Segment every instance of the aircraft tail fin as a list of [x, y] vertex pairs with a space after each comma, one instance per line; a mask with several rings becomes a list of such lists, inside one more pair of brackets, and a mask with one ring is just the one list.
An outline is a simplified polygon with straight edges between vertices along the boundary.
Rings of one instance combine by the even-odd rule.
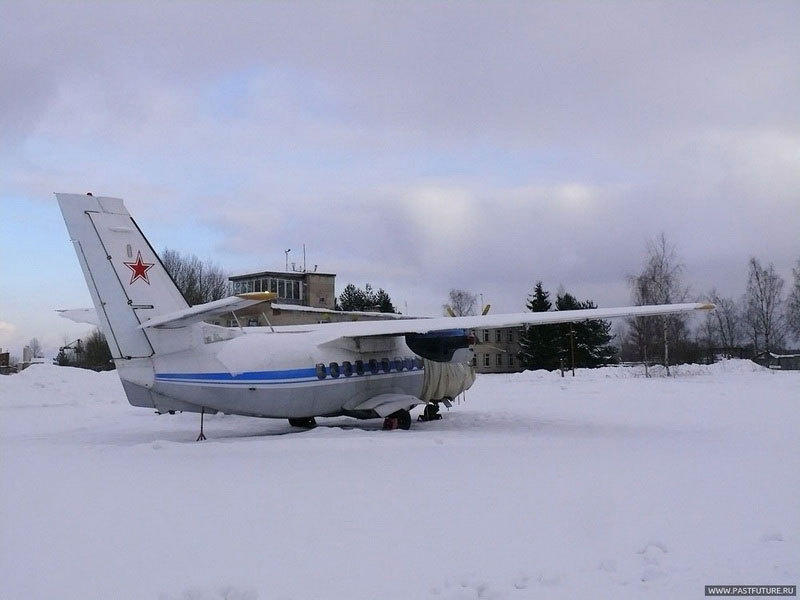
[[58, 193], [56, 196], [96, 310], [100, 328], [106, 337], [113, 357], [117, 359], [148, 358], [159, 352], [169, 351], [171, 344], [163, 334], [144, 330], [139, 326], [147, 319], [185, 309], [188, 305], [153, 249], [130, 215], [121, 199], [88, 195]]

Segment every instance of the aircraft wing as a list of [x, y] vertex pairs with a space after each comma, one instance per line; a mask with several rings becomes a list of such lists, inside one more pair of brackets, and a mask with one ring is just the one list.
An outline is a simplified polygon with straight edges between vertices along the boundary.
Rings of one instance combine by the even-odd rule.
[[622, 317], [663, 315], [696, 311], [714, 310], [715, 306], [709, 303], [685, 303], [681, 304], [653, 305], [541, 312], [533, 312], [490, 315], [383, 321], [342, 322], [325, 324], [314, 330], [318, 345], [336, 345], [341, 341], [360, 337], [383, 336], [396, 336], [414, 333], [422, 334], [457, 329], [493, 329], [526, 325], [540, 325]]
[[200, 322], [211, 318], [276, 298], [277, 294], [270, 292], [252, 292], [237, 295], [183, 309], [149, 319], [145, 321], [138, 327], [143, 328], [164, 328], [168, 329], [184, 327], [196, 322]]

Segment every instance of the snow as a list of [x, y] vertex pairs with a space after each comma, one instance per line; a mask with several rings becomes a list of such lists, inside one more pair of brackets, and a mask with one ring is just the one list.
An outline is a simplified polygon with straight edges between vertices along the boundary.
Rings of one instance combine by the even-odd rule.
[[286, 422], [221, 416], [206, 417], [207, 442], [196, 443], [198, 415], [161, 416], [128, 405], [116, 375], [36, 364], [18, 375], [0, 377], [0, 574], [4, 598], [238, 599], [311, 598], [700, 598], [703, 584], [797, 584], [800, 574], [800, 372], [772, 372], [747, 361], [729, 361], [710, 366], [692, 365], [674, 368], [675, 377], [645, 378], [639, 368], [620, 367], [577, 372], [576, 377], [540, 372], [480, 376], [464, 401], [435, 423], [415, 423], [411, 431], [382, 432], [378, 421], [322, 418], [316, 430], [297, 433]]

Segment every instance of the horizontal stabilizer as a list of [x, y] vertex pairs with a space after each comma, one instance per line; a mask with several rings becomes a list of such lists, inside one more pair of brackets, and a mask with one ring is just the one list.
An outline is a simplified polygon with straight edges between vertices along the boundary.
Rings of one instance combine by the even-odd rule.
[[94, 308], [83, 308], [81, 309], [61, 309], [55, 311], [62, 317], [78, 323], [84, 323], [93, 325], [99, 328], [99, 320], [96, 312]]
[[270, 292], [249, 292], [198, 305], [149, 319], [139, 326], [143, 329], [147, 328], [170, 329], [185, 327], [194, 323], [199, 322], [264, 302], [270, 301], [277, 297], [277, 294]]

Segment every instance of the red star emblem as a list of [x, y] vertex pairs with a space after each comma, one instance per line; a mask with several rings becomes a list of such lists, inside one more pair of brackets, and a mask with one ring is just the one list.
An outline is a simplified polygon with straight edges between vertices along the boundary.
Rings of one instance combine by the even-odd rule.
[[132, 275], [129, 284], [131, 284], [141, 277], [149, 286], [150, 283], [148, 278], [147, 271], [154, 266], [154, 263], [146, 263], [142, 261], [141, 251], [137, 251], [137, 258], [136, 262], [124, 262], [123, 264], [129, 268], [132, 272]]

